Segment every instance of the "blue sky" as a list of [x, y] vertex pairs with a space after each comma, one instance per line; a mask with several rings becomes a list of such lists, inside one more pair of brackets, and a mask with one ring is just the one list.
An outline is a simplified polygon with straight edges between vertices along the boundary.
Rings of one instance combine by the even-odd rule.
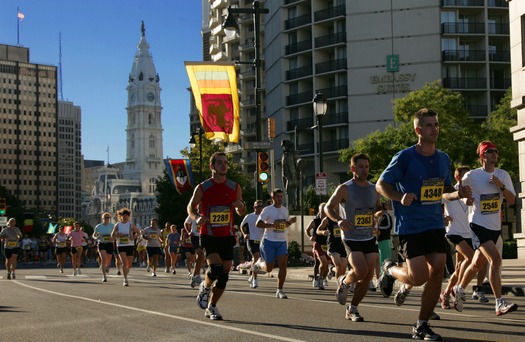
[[59, 65], [59, 32], [62, 37], [62, 63], [63, 97], [82, 108], [82, 153], [86, 159], [107, 160], [106, 147], [110, 146], [109, 161], [113, 163], [126, 161], [126, 139], [125, 130], [127, 122], [126, 104], [127, 98], [126, 85], [141, 33], [141, 20], [145, 22], [146, 36], [160, 78], [162, 106], [164, 157], [180, 158], [180, 150], [188, 146], [189, 134], [189, 83], [184, 66], [184, 61], [202, 61], [202, 40], [201, 35], [202, 9], [201, 0], [0, 0], [0, 44], [17, 45], [17, 6], [25, 17], [20, 24], [20, 45], [30, 48], [30, 61], [34, 63]]

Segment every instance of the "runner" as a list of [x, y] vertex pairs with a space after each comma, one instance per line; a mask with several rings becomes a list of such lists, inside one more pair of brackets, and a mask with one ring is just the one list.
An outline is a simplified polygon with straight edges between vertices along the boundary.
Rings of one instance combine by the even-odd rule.
[[190, 237], [194, 253], [195, 259], [193, 267], [193, 272], [191, 277], [190, 286], [193, 288], [201, 283], [202, 281], [200, 274], [204, 261], [204, 255], [202, 247], [200, 241], [200, 232], [195, 220], [188, 216], [184, 223], [185, 230], [190, 231]]
[[254, 272], [261, 270], [270, 273], [273, 269], [276, 261], [279, 269], [278, 276], [278, 287], [275, 296], [280, 299], [288, 299], [287, 295], [283, 292], [283, 288], [287, 273], [288, 251], [287, 246], [288, 230], [291, 224], [296, 222], [296, 217], [290, 217], [288, 209], [282, 205], [284, 195], [283, 190], [276, 188], [272, 192], [273, 205], [268, 206], [263, 209], [256, 222], [256, 226], [265, 229], [261, 244], [261, 257], [254, 265]]
[[20, 252], [20, 241], [23, 237], [23, 235], [18, 227], [16, 227], [16, 221], [14, 218], [10, 218], [7, 223], [7, 225], [0, 233], [0, 240], [4, 240], [4, 248], [5, 262], [7, 274], [7, 279], [16, 279], [16, 274], [15, 274], [17, 263], [17, 259]]
[[[157, 219], [153, 217], [150, 221], [150, 226], [149, 226], [142, 230], [141, 235], [147, 242], [146, 248], [148, 257], [148, 264], [152, 269], [152, 276], [156, 278], [156, 271], [158, 266], [159, 258], [161, 254], [161, 232], [157, 225]], [[168, 253], [169, 256], [169, 250]]]
[[108, 212], [104, 212], [102, 215], [102, 222], [97, 225], [94, 230], [93, 237], [98, 243], [98, 251], [100, 258], [100, 266], [103, 275], [102, 282], [107, 282], [107, 277], [106, 275], [109, 270], [111, 263], [114, 247], [113, 240], [111, 236], [114, 226], [110, 221], [112, 215]]
[[244, 235], [248, 250], [252, 257], [252, 263], [250, 272], [251, 274], [248, 280], [249, 286], [252, 288], [257, 288], [258, 286], [257, 272], [253, 272], [253, 265], [259, 260], [260, 256], [260, 243], [264, 231], [256, 226], [256, 222], [263, 208], [263, 202], [260, 200], [256, 200], [253, 205], [254, 212], [246, 215], [241, 223], [241, 230]]
[[126, 208], [121, 208], [118, 212], [119, 221], [115, 225], [111, 235], [115, 239], [116, 239], [118, 256], [122, 264], [123, 274], [124, 278], [123, 282], [123, 286], [129, 286], [128, 275], [132, 266], [134, 255], [135, 244], [134, 240], [140, 235], [140, 231], [138, 229], [130, 220], [130, 210]]
[[73, 270], [73, 276], [80, 275], [81, 273], [80, 266], [81, 268], [81, 261], [83, 250], [82, 244], [84, 240], [84, 233], [81, 229], [81, 224], [78, 220], [74, 224], [74, 229], [68, 234], [68, 238], [71, 244], [71, 258]]
[[167, 240], [165, 243], [169, 245], [169, 250], [172, 274], [176, 275], [176, 267], [181, 251], [180, 245], [181, 237], [179, 233], [175, 224], [170, 225], [170, 232], [167, 236]]
[[68, 247], [67, 243], [68, 239], [67, 233], [66, 235], [64, 231], [64, 226], [59, 226], [59, 232], [54, 235], [52, 239], [52, 243], [55, 247], [55, 253], [57, 260], [58, 266], [60, 270], [60, 273], [63, 273], [64, 268], [64, 264], [65, 264], [68, 251]]
[[322, 220], [327, 216], [324, 212], [325, 203], [321, 203], [318, 208], [318, 214], [309, 224], [305, 230], [306, 234], [313, 243], [312, 252], [319, 264], [317, 278], [314, 271], [314, 286], [321, 290], [324, 290], [326, 285], [330, 262], [327, 257], [326, 253], [328, 249], [327, 243], [327, 239], [329, 232], [328, 230], [324, 230], [318, 233], [318, 228], [321, 224]]

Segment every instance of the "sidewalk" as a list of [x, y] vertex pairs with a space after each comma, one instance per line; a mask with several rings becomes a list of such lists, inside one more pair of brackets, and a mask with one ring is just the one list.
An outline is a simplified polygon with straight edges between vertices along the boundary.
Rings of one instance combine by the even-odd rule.
[[[503, 259], [502, 284], [502, 291], [504, 295], [525, 296], [525, 259]], [[313, 280], [313, 267], [289, 267], [287, 270], [287, 278], [289, 279], [309, 281]], [[488, 284], [482, 289], [485, 293], [489, 294], [493, 293]], [[273, 271], [273, 276], [276, 276], [276, 270]]]

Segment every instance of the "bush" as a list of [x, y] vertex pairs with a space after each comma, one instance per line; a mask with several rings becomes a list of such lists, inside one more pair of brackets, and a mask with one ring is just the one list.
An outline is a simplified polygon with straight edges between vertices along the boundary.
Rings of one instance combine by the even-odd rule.
[[291, 241], [288, 247], [288, 250], [289, 258], [293, 258], [298, 259], [301, 257], [301, 249], [299, 245], [296, 241]]
[[506, 240], [508, 241], [504, 241], [503, 247], [502, 258], [505, 259], [517, 259], [517, 241], [515, 240]]

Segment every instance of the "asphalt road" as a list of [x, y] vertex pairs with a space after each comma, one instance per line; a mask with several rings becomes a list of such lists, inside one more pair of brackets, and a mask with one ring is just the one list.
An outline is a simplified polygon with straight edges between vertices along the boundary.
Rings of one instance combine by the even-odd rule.
[[[72, 276], [70, 268], [62, 275], [54, 268], [28, 268], [17, 271], [17, 280], [6, 280], [4, 270], [0, 282], [0, 341], [166, 341], [344, 341], [389, 341], [410, 339], [412, 326], [416, 321], [421, 290], [414, 289], [403, 307], [394, 306], [393, 299], [384, 299], [380, 293], [370, 293], [358, 308], [365, 322], [352, 322], [344, 319], [345, 307], [337, 303], [334, 296], [335, 284], [333, 279], [325, 291], [312, 288], [311, 282], [300, 278], [289, 279], [284, 286], [289, 299], [281, 300], [275, 298], [276, 279], [260, 275], [259, 289], [249, 289], [246, 275], [231, 274], [227, 290], [218, 305], [225, 321], [212, 321], [204, 317], [204, 311], [197, 307], [195, 300], [197, 289], [191, 289], [183, 268], [178, 269], [178, 275], [162, 273], [153, 278], [141, 268], [132, 268], [129, 287], [122, 287], [122, 277], [116, 276], [115, 269], [111, 270], [107, 284], [102, 282], [97, 268], [84, 268], [81, 276]], [[494, 311], [494, 299], [490, 296], [491, 303], [483, 304], [468, 300], [463, 312], [435, 308], [442, 320], [431, 322], [432, 327], [448, 341], [525, 341], [525, 298], [509, 295], [508, 299], [521, 305], [518, 311], [496, 318]]]

